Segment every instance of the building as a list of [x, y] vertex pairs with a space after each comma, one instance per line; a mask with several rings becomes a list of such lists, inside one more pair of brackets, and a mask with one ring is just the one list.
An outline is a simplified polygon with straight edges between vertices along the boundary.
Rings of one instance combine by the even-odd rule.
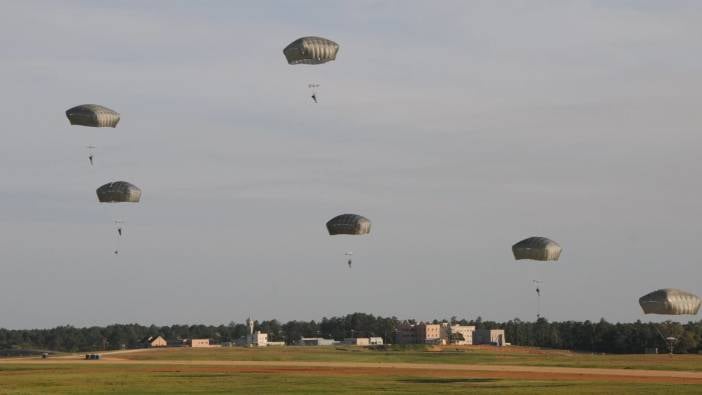
[[[438, 324], [421, 323], [417, 324], [405, 324], [400, 326], [396, 333], [396, 342], [400, 344], [451, 344], [466, 345], [473, 344], [473, 334], [475, 331], [475, 327], [455, 324], [451, 325], [445, 322]], [[459, 333], [462, 336], [454, 336]], [[459, 337], [463, 337], [462, 341]]]
[[263, 333], [259, 331], [255, 331], [252, 335], [247, 335], [247, 345], [251, 347], [264, 347], [268, 345], [268, 333]]
[[415, 324], [403, 323], [398, 326], [395, 333], [395, 342], [399, 344], [417, 344], [417, 337], [416, 335]]
[[369, 340], [369, 344], [372, 345], [383, 345], [384, 343], [383, 338], [381, 337], [370, 337]]
[[[459, 325], [448, 325], [448, 330], [447, 339], [449, 344], [464, 345], [473, 345], [473, 335], [475, 331], [475, 326]], [[460, 336], [456, 336], [456, 334], [460, 334]], [[462, 336], [463, 340], [459, 340]]]
[[184, 347], [188, 345], [187, 343], [187, 339], [176, 339], [174, 340], [170, 340], [167, 342], [167, 346], [170, 347]]
[[210, 344], [210, 339], [187, 339], [185, 343], [186, 343], [186, 346], [194, 348], [200, 348], [210, 347], [214, 346]]
[[267, 346], [284, 346], [287, 344], [283, 341], [268, 341], [267, 344]]
[[418, 343], [431, 344], [437, 344], [441, 343], [442, 337], [442, 326], [439, 324], [431, 324], [421, 323], [416, 326], [416, 335]]
[[254, 321], [247, 317], [246, 323], [248, 332], [245, 336], [240, 338], [235, 341], [236, 345], [240, 346], [249, 347], [265, 347], [269, 345], [268, 334], [260, 331], [254, 331]]
[[331, 339], [319, 338], [306, 338], [302, 337], [298, 342], [299, 345], [306, 346], [328, 346], [337, 344], [336, 340]]
[[370, 339], [368, 338], [345, 338], [343, 342], [343, 344], [360, 346], [369, 346], [370, 344]]
[[161, 336], [149, 336], [139, 341], [142, 346], [142, 347], [149, 348], [161, 347], [165, 347], [168, 345], [165, 339]]
[[474, 332], [474, 340], [475, 344], [489, 344], [498, 346], [502, 346], [509, 345], [506, 341], [504, 329], [480, 329]]

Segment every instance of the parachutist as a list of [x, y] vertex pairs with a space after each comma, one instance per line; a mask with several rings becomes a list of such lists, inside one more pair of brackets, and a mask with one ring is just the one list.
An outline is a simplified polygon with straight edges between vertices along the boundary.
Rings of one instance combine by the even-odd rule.
[[352, 266], [352, 261], [350, 258], [348, 261], [348, 267], [351, 268]]
[[317, 99], [316, 94], [312, 94], [311, 97], [313, 99], [314, 103], [318, 103]]
[[118, 250], [116, 250], [115, 249], [114, 254], [118, 254]]
[[117, 231], [120, 237], [121, 235], [122, 237], [122, 228], [118, 228]]
[[89, 157], [90, 165], [93, 166], [93, 155], [89, 155]]

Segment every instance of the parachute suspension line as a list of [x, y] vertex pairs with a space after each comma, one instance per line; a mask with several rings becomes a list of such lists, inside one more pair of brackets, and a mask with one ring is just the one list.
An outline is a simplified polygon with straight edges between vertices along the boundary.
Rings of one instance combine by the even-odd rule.
[[123, 232], [123, 221], [117, 219], [117, 215], [118, 209], [115, 207], [108, 207], [108, 205], [100, 203], [106, 218], [113, 223], [113, 229], [115, 236], [115, 246], [114, 255], [118, 254], [120, 249], [121, 243], [121, 235]]
[[86, 147], [88, 151], [88, 159], [91, 167], [94, 166], [94, 156], [95, 152], [94, 151], [96, 147], [97, 146], [91, 145], [86, 146]]
[[541, 289], [540, 289], [542, 282], [543, 281], [537, 280], [532, 280], [536, 287], [537, 299], [537, 310], [536, 308], [537, 314], [537, 320], [541, 318], [540, 301], [540, 295]]
[[312, 91], [311, 99], [312, 98], [314, 102], [314, 103], [318, 103], [318, 89], [320, 85], [316, 83], [311, 83], [307, 85]]
[[654, 323], [654, 327], [659, 335], [667, 346], [668, 346], [669, 353], [671, 357], [673, 356], [674, 346], [677, 341], [677, 338], [670, 336], [672, 337], [665, 337], [661, 332], [659, 329], [658, 324]]
[[117, 255], [119, 254], [119, 252], [121, 245], [121, 237], [119, 236], [117, 236], [116, 241], [116, 247], [114, 251], [114, 254]]
[[120, 220], [115, 220], [114, 222], [115, 226], [116, 234], [117, 232], [116, 245], [115, 254], [118, 254], [120, 249], [122, 236], [124, 235], [124, 221]]

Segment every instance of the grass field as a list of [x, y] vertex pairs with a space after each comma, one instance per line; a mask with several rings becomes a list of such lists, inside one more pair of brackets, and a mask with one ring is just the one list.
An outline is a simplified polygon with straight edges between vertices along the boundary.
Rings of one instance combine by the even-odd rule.
[[[0, 360], [0, 394], [63, 393], [121, 393], [125, 394], [152, 393], [441, 393], [574, 394], [609, 394], [702, 393], [702, 373], [694, 373], [701, 370], [702, 356], [627, 355], [621, 356], [590, 355], [512, 347], [507, 349], [473, 347], [399, 351], [371, 351], [354, 347], [283, 347], [263, 349], [227, 348], [146, 350], [137, 352], [108, 354], [100, 361], [82, 361], [79, 356], [44, 359], [32, 358]], [[657, 369], [653, 378], [650, 374], [636, 369]], [[565, 372], [555, 366], [579, 368]], [[526, 371], [520, 371], [518, 366], [527, 366]]]
[[654, 355], [597, 355], [559, 350], [544, 350], [531, 348], [513, 347], [500, 348], [475, 346], [459, 347], [439, 347], [415, 350], [391, 351], [379, 351], [356, 347], [323, 347], [271, 347], [262, 349], [240, 348], [195, 349], [189, 348], [177, 348], [162, 350], [152, 350], [130, 354], [126, 354], [124, 358], [135, 360], [194, 360], [279, 361], [342, 362], [416, 363], [480, 364], [503, 365], [546, 366], [664, 370], [702, 371], [702, 355], [676, 355], [672, 357], [666, 354]]

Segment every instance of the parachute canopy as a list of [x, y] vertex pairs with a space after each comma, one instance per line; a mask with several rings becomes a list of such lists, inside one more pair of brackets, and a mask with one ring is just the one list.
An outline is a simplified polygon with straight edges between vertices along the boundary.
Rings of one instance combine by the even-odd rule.
[[365, 217], [355, 214], [343, 214], [333, 218], [326, 223], [326, 226], [330, 235], [346, 234], [353, 235], [362, 235], [370, 233], [371, 222]]
[[120, 119], [120, 114], [104, 106], [93, 104], [84, 104], [71, 108], [66, 111], [66, 115], [71, 125], [79, 125], [93, 127], [116, 127]]
[[559, 244], [554, 241], [544, 237], [530, 237], [513, 245], [512, 248], [513, 253], [516, 260], [527, 259], [543, 261], [556, 261], [559, 259], [562, 249]]
[[639, 303], [645, 314], [683, 315], [694, 315], [698, 313], [702, 300], [694, 294], [677, 289], [661, 289], [652, 292], [639, 298]]
[[340, 46], [336, 43], [327, 39], [319, 37], [303, 37], [294, 41], [286, 47], [283, 51], [288, 63], [292, 65], [299, 64], [321, 64], [335, 60]]
[[116, 181], [104, 185], [98, 188], [96, 191], [98, 198], [101, 203], [118, 203], [122, 202], [129, 203], [135, 203], [139, 202], [142, 193], [141, 189], [128, 182], [122, 181]]

